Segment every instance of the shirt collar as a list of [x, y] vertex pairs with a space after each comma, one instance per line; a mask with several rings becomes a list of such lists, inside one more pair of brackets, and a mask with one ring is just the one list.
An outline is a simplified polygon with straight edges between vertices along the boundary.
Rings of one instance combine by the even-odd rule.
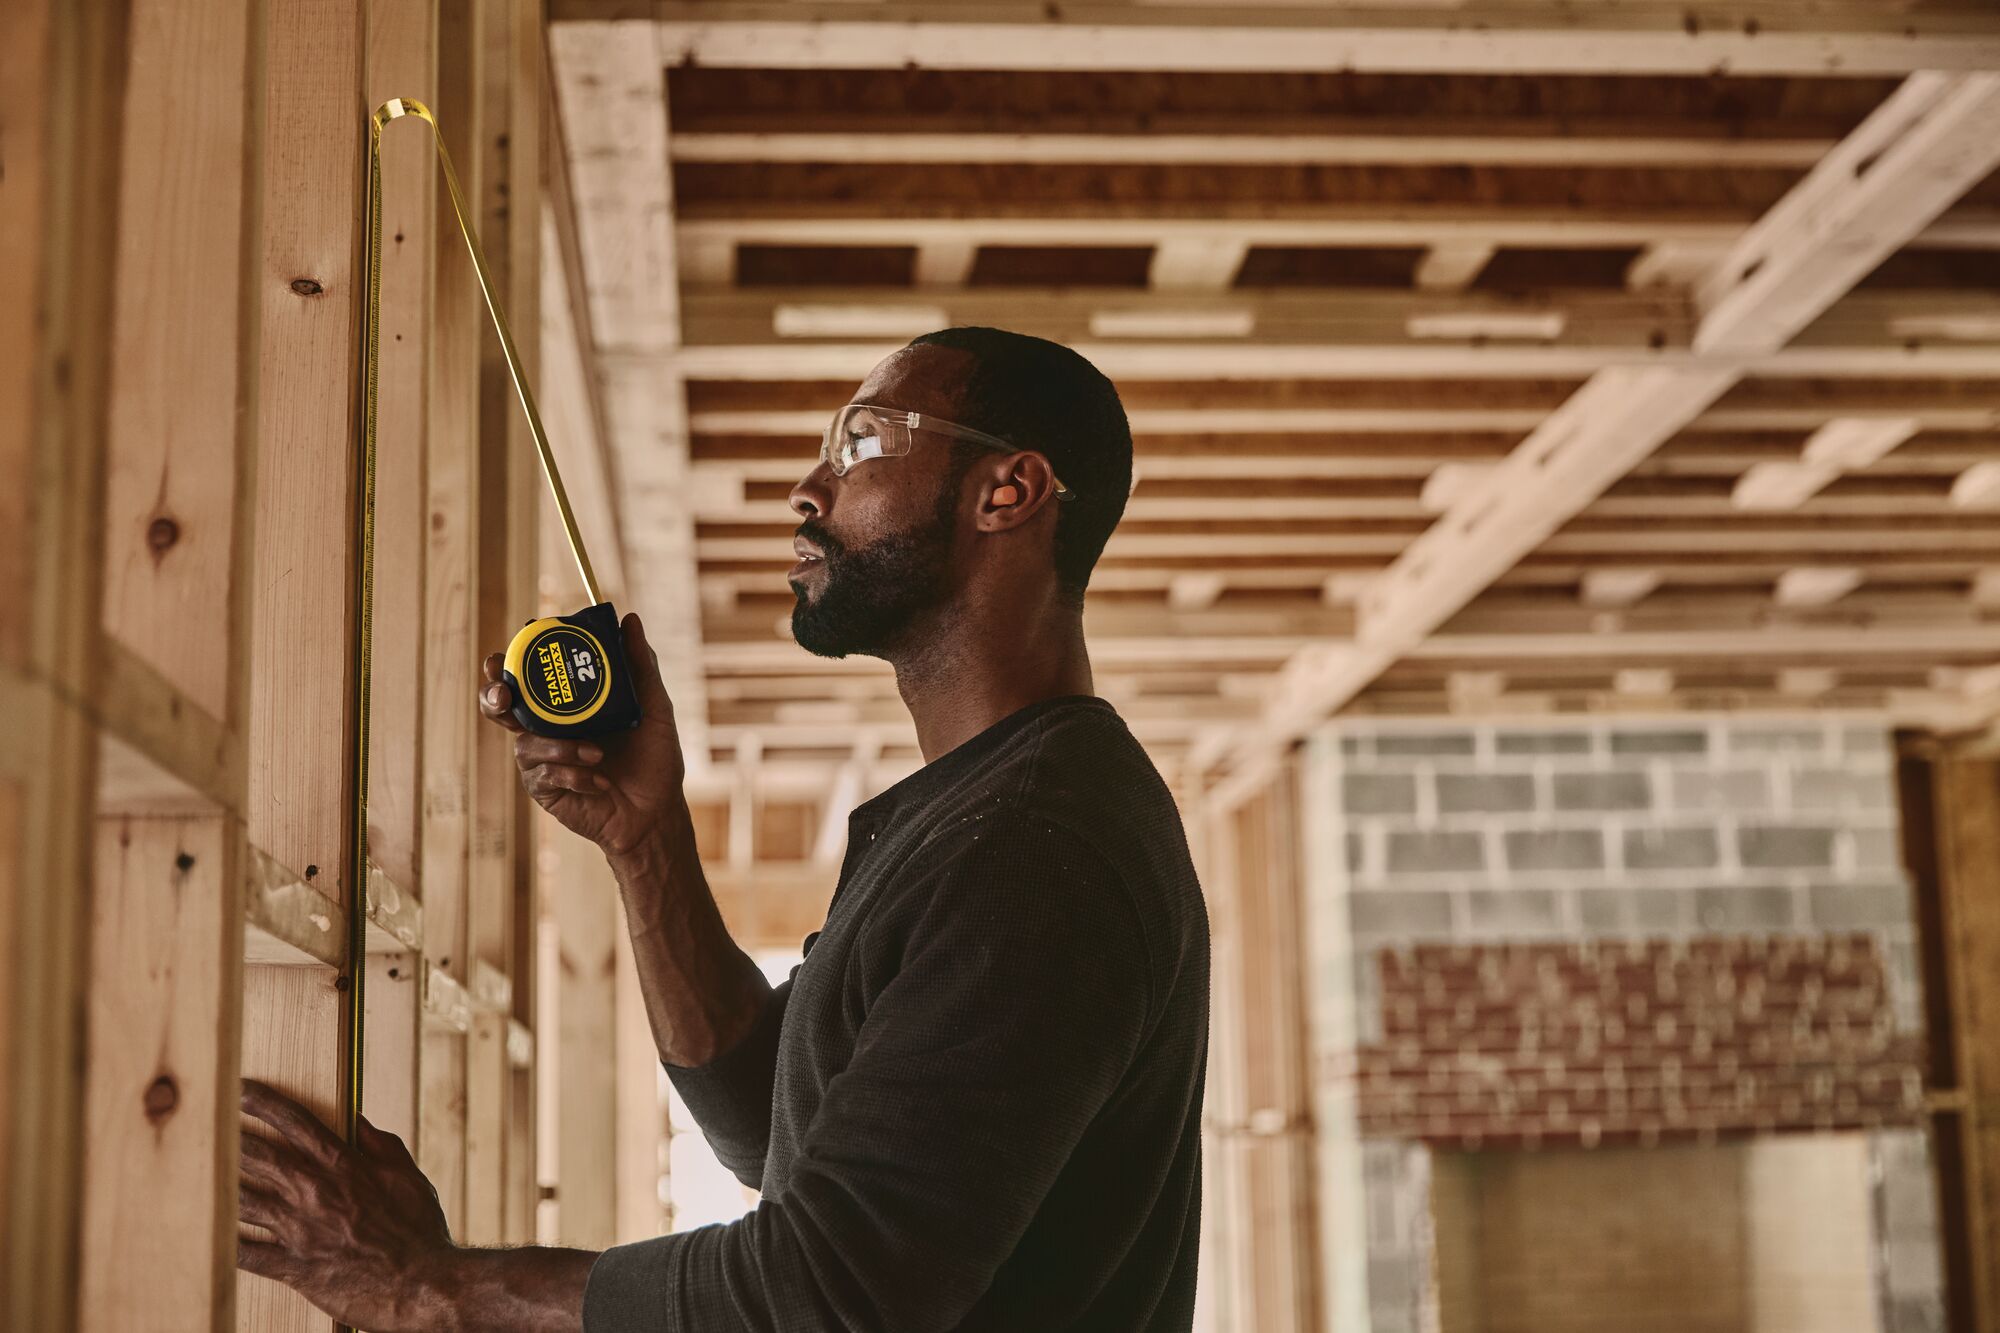
[[905, 806], [918, 804], [967, 775], [992, 756], [1006, 741], [1046, 714], [1064, 706], [1089, 705], [1112, 711], [1110, 703], [1094, 695], [1062, 695], [1039, 700], [1013, 712], [856, 807], [849, 817], [850, 830], [879, 828]]

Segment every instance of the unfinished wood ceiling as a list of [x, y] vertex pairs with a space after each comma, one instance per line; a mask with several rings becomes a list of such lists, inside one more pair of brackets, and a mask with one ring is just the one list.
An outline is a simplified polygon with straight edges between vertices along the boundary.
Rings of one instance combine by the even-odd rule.
[[822, 423], [878, 358], [913, 334], [952, 322], [999, 325], [1070, 342], [1117, 380], [1135, 427], [1138, 485], [1093, 583], [1086, 622], [1099, 684], [1167, 767], [1245, 774], [1333, 710], [1421, 713], [1680, 707], [1884, 707], [1921, 719], [1968, 716], [1999, 686], [2000, 376], [2000, 75], [2000, 17], [1989, 6], [1826, 2], [1664, 7], [1644, 3], [1269, 7], [1144, 5], [558, 4], [552, 34], [586, 312], [635, 604], [675, 623], [676, 691], [719, 775], [746, 764], [820, 795], [844, 771], [860, 785], [916, 762], [908, 721], [882, 664], [816, 660], [788, 640], [789, 485], [811, 465]]

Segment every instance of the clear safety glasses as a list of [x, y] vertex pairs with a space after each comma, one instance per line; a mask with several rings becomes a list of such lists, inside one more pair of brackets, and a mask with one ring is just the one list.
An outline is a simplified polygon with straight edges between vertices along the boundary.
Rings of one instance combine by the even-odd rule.
[[[835, 476], [841, 476], [857, 462], [878, 457], [908, 455], [912, 446], [912, 434], [922, 429], [1001, 452], [1024, 452], [1021, 447], [980, 431], [918, 413], [862, 404], [851, 404], [841, 409], [830, 423], [823, 438], [820, 456]], [[1059, 500], [1072, 500], [1072, 492], [1057, 479], [1054, 486]]]

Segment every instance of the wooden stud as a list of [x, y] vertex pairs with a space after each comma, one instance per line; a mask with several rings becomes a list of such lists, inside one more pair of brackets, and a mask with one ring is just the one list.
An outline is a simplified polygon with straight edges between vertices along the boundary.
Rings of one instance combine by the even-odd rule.
[[[389, 687], [370, 691], [369, 856], [406, 892], [418, 891], [423, 793], [421, 754], [423, 690], [409, 686], [422, 679], [428, 510], [426, 490], [436, 245], [435, 220], [438, 169], [428, 127], [408, 120], [386, 126], [382, 138], [382, 249], [375, 572], [372, 662], [375, 677]], [[438, 88], [435, 4], [368, 0], [364, 24], [367, 37], [363, 99], [370, 110], [394, 96], [434, 99]]]
[[0, 190], [0, 571], [17, 604], [0, 629], [0, 680], [21, 703], [19, 728], [0, 752], [0, 1200], [0, 1323], [19, 1328], [71, 1328], [79, 1319], [79, 1228], [86, 1212], [81, 1161], [87, 1148], [84, 1020], [90, 992], [93, 809], [99, 748], [94, 707], [102, 606], [107, 416], [113, 361], [121, 159], [130, 16], [125, 4], [83, 7], [29, 3], [0, 11], [0, 78], [10, 98], [5, 190]]
[[[302, 1102], [328, 1125], [338, 1126], [343, 1120], [344, 1068], [340, 1057], [345, 997], [331, 968], [259, 965], [243, 968], [242, 1066], [245, 1074], [261, 1078]], [[237, 1273], [237, 1328], [247, 1333], [329, 1333], [333, 1322], [288, 1288], [265, 1278]], [[243, 1121], [242, 1134], [269, 1133], [254, 1122]]]

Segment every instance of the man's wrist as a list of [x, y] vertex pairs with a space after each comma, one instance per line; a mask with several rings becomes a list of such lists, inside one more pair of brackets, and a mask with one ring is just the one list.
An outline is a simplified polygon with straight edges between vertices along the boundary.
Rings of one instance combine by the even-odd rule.
[[468, 1326], [464, 1317], [468, 1293], [472, 1285], [469, 1269], [474, 1251], [450, 1244], [443, 1249], [427, 1253], [415, 1261], [408, 1276], [409, 1286], [414, 1295], [416, 1326], [439, 1333], [463, 1333]]

